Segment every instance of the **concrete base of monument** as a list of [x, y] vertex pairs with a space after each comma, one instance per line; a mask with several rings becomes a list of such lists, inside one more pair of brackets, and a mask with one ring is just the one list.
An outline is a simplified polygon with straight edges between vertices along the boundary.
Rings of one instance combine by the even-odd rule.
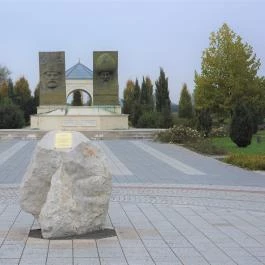
[[86, 106], [79, 107], [69, 106], [39, 106], [38, 109], [38, 114], [31, 116], [31, 129], [50, 130], [75, 130], [79, 131], [96, 130], [128, 129], [128, 115], [124, 114], [121, 114], [121, 106], [94, 106], [90, 107]]

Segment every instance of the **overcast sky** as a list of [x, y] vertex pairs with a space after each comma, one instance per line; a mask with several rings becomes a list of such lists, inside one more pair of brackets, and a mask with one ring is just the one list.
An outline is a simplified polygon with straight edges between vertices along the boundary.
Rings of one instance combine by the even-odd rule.
[[92, 58], [94, 50], [117, 50], [119, 54], [119, 75], [120, 97], [128, 79], [133, 79], [137, 77], [141, 80], [143, 75], [149, 75], [153, 82], [158, 78], [159, 68], [163, 67], [169, 79], [170, 98], [173, 103], [178, 101], [182, 84], [186, 82], [190, 91], [194, 90], [194, 70], [200, 71], [202, 51], [209, 46], [209, 37], [210, 33], [219, 29], [225, 21], [231, 28], [252, 46], [262, 64], [259, 74], [265, 76], [265, 0], [197, 0], [153, 1], [149, 0], [141, 1], [106, 1], [52, 0], [46, 1], [0, 0], [0, 23], [1, 27], [0, 44], [0, 65], [8, 67], [12, 73], [11, 77], [14, 81], [23, 75], [29, 80], [31, 90], [34, 90], [39, 79], [38, 51], [66, 51], [66, 70], [77, 63], [80, 57], [81, 62], [92, 69], [93, 67]]

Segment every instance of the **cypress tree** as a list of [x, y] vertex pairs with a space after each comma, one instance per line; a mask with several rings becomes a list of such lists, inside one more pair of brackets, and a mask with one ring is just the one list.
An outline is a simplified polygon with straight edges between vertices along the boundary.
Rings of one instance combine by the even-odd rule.
[[141, 92], [139, 84], [138, 79], [136, 79], [133, 92], [133, 99], [132, 108], [132, 112], [130, 116], [130, 119], [133, 126], [136, 127], [138, 123], [138, 121], [142, 113], [142, 110], [140, 102], [140, 96]]
[[166, 128], [170, 127], [172, 125], [171, 108], [171, 102], [169, 97], [168, 82], [168, 78], [166, 78], [164, 70], [160, 67], [160, 75], [158, 79], [155, 83], [156, 87], [155, 95], [156, 101], [156, 111], [161, 113], [162, 117], [161, 118], [161, 122], [160, 126]]
[[149, 76], [147, 76], [145, 80], [145, 84], [147, 89], [147, 101], [148, 109], [149, 111], [153, 111], [154, 109], [154, 102], [153, 89], [153, 85], [151, 80]]
[[140, 98], [140, 103], [144, 105], [146, 105], [148, 102], [148, 93], [146, 83], [144, 76], [143, 78], [141, 87]]
[[247, 107], [243, 103], [237, 102], [233, 110], [232, 118], [230, 128], [230, 137], [233, 142], [239, 147], [245, 147], [251, 144], [251, 142], [253, 131], [253, 123], [250, 112]]
[[77, 91], [74, 91], [73, 97], [72, 106], [81, 106], [83, 105], [82, 100], [81, 92], [79, 90], [75, 90]]
[[185, 118], [189, 119], [192, 118], [192, 105], [191, 96], [187, 88], [187, 86], [185, 82], [184, 84], [181, 93], [180, 97], [179, 104], [178, 116], [181, 118]]

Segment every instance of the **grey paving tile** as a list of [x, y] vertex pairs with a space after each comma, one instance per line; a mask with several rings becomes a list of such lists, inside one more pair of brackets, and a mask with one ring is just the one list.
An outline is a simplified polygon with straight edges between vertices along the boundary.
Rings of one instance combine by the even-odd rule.
[[160, 261], [167, 260], [176, 260], [176, 256], [173, 251], [169, 248], [159, 248], [155, 247], [157, 248], [148, 248], [148, 251], [151, 256], [154, 260]]
[[[215, 261], [210, 264], [212, 265], [236, 265], [238, 264], [232, 261]], [[196, 265], [195, 263], [194, 265]]]
[[46, 265], [73, 265], [73, 259], [71, 258], [65, 258], [59, 257], [61, 258], [57, 258], [51, 257], [53, 258], [48, 258], [47, 261]]
[[73, 250], [74, 254], [73, 253], [74, 257], [87, 258], [97, 258], [98, 256], [98, 252], [96, 248], [89, 248], [85, 249], [81, 248], [83, 249], [77, 248], [79, 249], [74, 248]]
[[174, 265], [172, 264], [177, 265], [182, 265], [184, 264], [180, 261], [176, 259], [174, 260], [165, 260], [163, 261], [159, 260], [155, 260], [155, 264], [158, 265]]
[[124, 257], [123, 253], [121, 249], [122, 248], [103, 247], [105, 248], [98, 248], [99, 256], [103, 258], [120, 258]]
[[76, 258], [75, 256], [74, 261], [74, 265], [100, 265], [100, 262], [98, 258]]
[[128, 265], [128, 264], [125, 259], [117, 258], [102, 258], [100, 259], [101, 265]]
[[73, 241], [71, 240], [65, 240], [61, 239], [63, 240], [51, 240], [49, 245], [49, 249], [71, 249], [73, 244]]
[[176, 256], [181, 257], [201, 257], [201, 254], [194, 248], [172, 248], [173, 253], [174, 252]]
[[242, 265], [262, 265], [263, 263], [258, 260], [254, 257], [235, 257], [233, 258], [237, 264]]
[[168, 247], [168, 245], [166, 244], [164, 240], [160, 239], [159, 240], [155, 240], [143, 239], [143, 242], [146, 248], [161, 247]]
[[126, 247], [137, 247], [135, 248], [143, 247], [143, 244], [141, 240], [139, 239], [122, 239], [121, 238], [120, 243], [123, 248]]
[[144, 247], [124, 247], [123, 250], [124, 254], [126, 257], [127, 258], [136, 258], [140, 257], [144, 258], [146, 257], [150, 257], [149, 253], [147, 251]]
[[19, 265], [46, 265], [46, 257], [44, 258], [38, 258], [34, 256], [30, 257], [30, 256], [28, 257], [22, 257], [21, 261], [20, 261]]
[[33, 249], [25, 248], [22, 255], [22, 258], [29, 259], [27, 258], [32, 258], [36, 259], [40, 258], [44, 258], [46, 259], [48, 251], [47, 249]]
[[73, 254], [73, 250], [71, 249], [49, 249], [48, 256], [48, 258], [71, 258]]
[[226, 247], [228, 248], [223, 248], [223, 251], [228, 255], [231, 257], [250, 257], [251, 255], [247, 250], [241, 247], [236, 248]]
[[147, 257], [140, 257], [136, 258], [134, 257], [130, 257], [126, 259], [128, 260], [127, 261], [129, 265], [155, 265], [154, 261], [151, 258]]
[[48, 249], [49, 241], [49, 240], [44, 239], [32, 238], [28, 238], [27, 242], [26, 243], [26, 248], [31, 249]]
[[112, 237], [110, 238], [106, 238], [97, 240], [97, 245], [100, 249], [102, 246], [102, 248], [106, 247], [115, 248], [119, 248], [120, 246], [119, 242], [117, 237]]
[[168, 245], [173, 248], [190, 247], [192, 247], [192, 244], [185, 238], [181, 236], [176, 237], [178, 238], [172, 239], [167, 239], [165, 240]]
[[10, 258], [8, 259], [4, 258], [0, 258], [0, 264], [3, 265], [18, 265], [19, 263], [19, 259], [14, 259]]
[[247, 248], [247, 251], [250, 252], [253, 256], [260, 257], [265, 257], [265, 248], [263, 247], [259, 248]]
[[14, 259], [15, 258], [20, 258], [24, 247], [23, 245], [2, 245], [0, 249], [0, 257], [1, 259], [6, 258]]
[[208, 265], [213, 263], [208, 263], [206, 259], [204, 257], [200, 256], [183, 256], [179, 257], [179, 258], [183, 264], [192, 265]]

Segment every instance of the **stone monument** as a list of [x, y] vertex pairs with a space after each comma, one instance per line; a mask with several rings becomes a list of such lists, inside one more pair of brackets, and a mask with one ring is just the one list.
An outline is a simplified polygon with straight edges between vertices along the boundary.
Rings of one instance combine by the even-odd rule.
[[111, 176], [106, 165], [104, 153], [94, 144], [90, 141], [82, 134], [78, 132], [69, 132], [51, 131], [44, 136], [38, 143], [20, 188], [20, 203], [23, 210], [32, 214], [38, 221], [40, 225], [43, 238], [60, 238], [85, 234], [89, 232], [99, 230], [103, 228], [107, 214], [111, 191]]
[[94, 51], [93, 54], [93, 102], [94, 105], [119, 105], [118, 88], [118, 51]]
[[65, 72], [65, 53], [60, 51], [56, 52], [39, 52], [39, 59], [40, 81], [40, 105], [66, 105], [66, 95]]
[[[118, 82], [118, 51], [98, 51], [93, 54], [94, 73], [88, 69], [89, 73], [89, 83], [77, 79], [83, 75], [84, 67], [80, 67], [80, 63], [74, 67], [68, 69], [67, 73], [71, 72], [73, 75], [71, 80], [65, 80], [65, 56], [64, 52], [39, 52], [40, 80], [40, 105], [37, 109], [37, 114], [31, 116], [31, 129], [52, 130], [95, 131], [96, 136], [98, 130], [105, 130], [128, 129], [128, 114], [121, 114], [121, 107], [119, 103]], [[91, 92], [92, 106], [72, 106], [66, 103], [66, 91], [73, 91], [83, 89], [85, 85], [85, 91]], [[65, 86], [71, 84], [71, 90]], [[75, 75], [72, 71], [76, 70]]]

